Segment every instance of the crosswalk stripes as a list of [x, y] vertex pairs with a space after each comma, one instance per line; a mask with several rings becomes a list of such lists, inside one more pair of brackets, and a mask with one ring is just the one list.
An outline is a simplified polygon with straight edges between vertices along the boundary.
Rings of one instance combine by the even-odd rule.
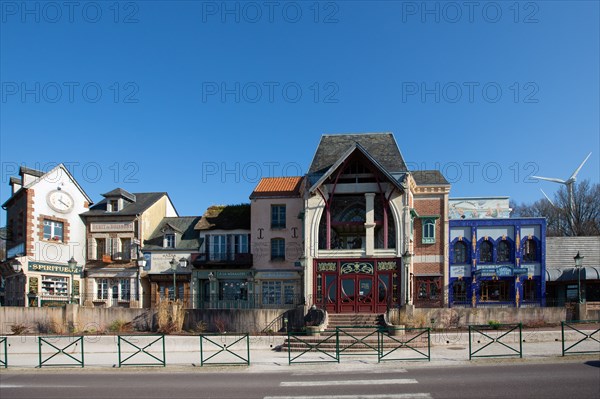
[[322, 381], [304, 381], [282, 382], [281, 381], [280, 386], [285, 387], [295, 387], [318, 386], [338, 386], [361, 385], [373, 385], [375, 381], [379, 384], [415, 384], [418, 382], [414, 379], [383, 379], [379, 380], [352, 380], [329, 381], [330, 380]]
[[[408, 370], [400, 368], [401, 369], [394, 368], [393, 370], [387, 369], [376, 369], [366, 370], [362, 369], [348, 370], [348, 368], [344, 368], [344, 375], [357, 374], [387, 374], [406, 373]], [[325, 374], [323, 372], [307, 371], [298, 371], [291, 374], [293, 376], [310, 376], [317, 375], [321, 376]]]
[[402, 393], [400, 394], [378, 394], [356, 395], [322, 395], [300, 396], [267, 396], [262, 399], [432, 399], [432, 396], [428, 393]]
[[[281, 381], [279, 387], [329, 387], [332, 389], [337, 389], [334, 387], [365, 386], [371, 385], [378, 387], [393, 385], [418, 384], [417, 379], [407, 378], [390, 378], [386, 379], [371, 379], [347, 380], [293, 381]], [[302, 395], [266, 396], [262, 399], [432, 399], [431, 393], [399, 393], [377, 394], [376, 393], [347, 395], [328, 393], [330, 394]]]

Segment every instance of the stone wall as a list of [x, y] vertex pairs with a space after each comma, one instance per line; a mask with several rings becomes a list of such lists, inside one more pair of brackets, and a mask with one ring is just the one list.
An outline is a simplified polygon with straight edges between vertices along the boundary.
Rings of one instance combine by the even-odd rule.
[[[106, 332], [113, 323], [119, 324], [130, 323], [136, 331], [152, 331], [156, 329], [156, 309], [104, 308], [81, 307], [77, 305], [68, 305], [63, 308], [0, 307], [0, 335], [11, 335], [13, 326], [18, 325], [26, 326], [30, 333], [47, 333], [64, 334], [76, 332]], [[297, 310], [275, 309], [207, 310], [186, 310], [183, 329], [191, 331], [196, 329], [201, 320], [206, 332], [220, 332], [218, 331], [256, 333], [264, 331], [276, 332], [285, 330], [284, 318], [288, 318], [288, 325], [290, 329], [303, 326], [303, 308]]]

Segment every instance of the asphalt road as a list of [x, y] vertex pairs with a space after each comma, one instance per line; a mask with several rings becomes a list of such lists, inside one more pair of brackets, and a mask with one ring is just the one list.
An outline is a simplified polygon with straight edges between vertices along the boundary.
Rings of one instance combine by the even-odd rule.
[[198, 398], [317, 399], [356, 399], [459, 398], [463, 399], [476, 398], [561, 398], [580, 399], [600, 397], [600, 360], [575, 362], [529, 363], [480, 364], [446, 367], [427, 367], [383, 368], [375, 366], [367, 370], [353, 370], [328, 372], [325, 364], [299, 370], [293, 367], [283, 372], [236, 371], [228, 370], [224, 371], [200, 369], [195, 372], [148, 368], [144, 369], [99, 371], [77, 370], [0, 371], [0, 399], [25, 398], [29, 399], [108, 398], [146, 399], [155, 398]]

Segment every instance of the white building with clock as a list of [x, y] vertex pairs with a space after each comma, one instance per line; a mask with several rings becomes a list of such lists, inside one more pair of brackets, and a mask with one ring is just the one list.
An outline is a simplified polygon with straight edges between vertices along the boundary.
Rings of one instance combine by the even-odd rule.
[[79, 215], [88, 210], [92, 201], [62, 163], [47, 172], [21, 167], [19, 171], [19, 177], [10, 177], [11, 197], [1, 206], [7, 213], [7, 233], [6, 258], [0, 265], [1, 274], [4, 281], [3, 305], [40, 307], [47, 306], [62, 306], [68, 303], [80, 303], [82, 270], [86, 260], [86, 234], [85, 225]]

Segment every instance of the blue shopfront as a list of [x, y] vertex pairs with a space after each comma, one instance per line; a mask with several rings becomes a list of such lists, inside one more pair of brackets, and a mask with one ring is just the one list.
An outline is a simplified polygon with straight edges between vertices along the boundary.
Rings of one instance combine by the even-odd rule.
[[545, 218], [516, 218], [514, 219], [471, 219], [450, 221], [449, 303], [451, 307], [478, 307], [491, 306], [510, 307], [545, 306]]

